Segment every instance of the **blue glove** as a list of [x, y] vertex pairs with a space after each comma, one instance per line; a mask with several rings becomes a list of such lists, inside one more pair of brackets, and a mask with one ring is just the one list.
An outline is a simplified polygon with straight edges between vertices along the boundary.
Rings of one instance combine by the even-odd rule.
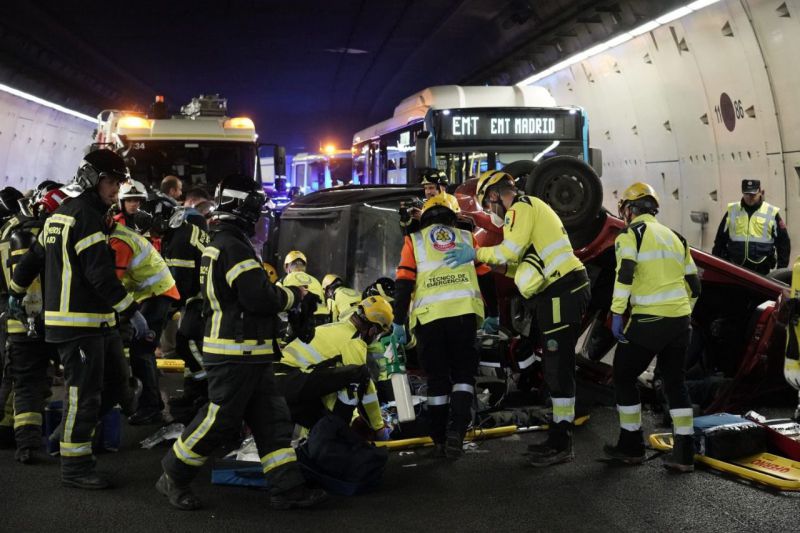
[[494, 334], [498, 332], [500, 325], [499, 321], [499, 317], [486, 317], [483, 322], [481, 328], [485, 333]]
[[149, 331], [148, 323], [145, 318], [140, 311], [136, 310], [130, 318], [130, 322], [134, 330], [134, 337], [137, 339], [141, 339], [147, 336]]
[[377, 441], [387, 441], [391, 439], [391, 435], [392, 429], [391, 427], [385, 427], [375, 431], [375, 435], [374, 440]]
[[624, 319], [623, 315], [617, 314], [612, 314], [612, 332], [617, 341], [621, 343], [627, 343], [628, 341], [624, 335]]
[[8, 312], [10, 316], [15, 318], [25, 316], [25, 312], [22, 305], [22, 298], [12, 295], [10, 295], [8, 299]]
[[445, 253], [445, 262], [449, 267], [453, 268], [460, 265], [474, 261], [476, 256], [475, 250], [471, 245], [464, 243], [457, 243], [455, 248]]
[[404, 325], [393, 323], [392, 328], [392, 334], [399, 345], [404, 346], [407, 342], [407, 337]]

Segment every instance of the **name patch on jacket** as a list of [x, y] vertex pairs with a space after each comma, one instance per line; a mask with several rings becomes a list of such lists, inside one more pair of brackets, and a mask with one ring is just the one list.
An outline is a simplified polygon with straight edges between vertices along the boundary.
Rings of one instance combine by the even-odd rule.
[[466, 273], [458, 273], [456, 274], [450, 274], [442, 276], [431, 277], [426, 282], [424, 287], [428, 289], [452, 284], [469, 282], [469, 279]]

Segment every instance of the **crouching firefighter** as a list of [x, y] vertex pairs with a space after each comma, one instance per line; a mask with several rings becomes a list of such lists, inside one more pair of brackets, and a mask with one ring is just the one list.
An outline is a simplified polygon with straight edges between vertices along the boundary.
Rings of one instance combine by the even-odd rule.
[[190, 510], [201, 508], [201, 501], [191, 492], [190, 483], [207, 458], [231, 432], [238, 432], [244, 420], [252, 431], [270, 489], [270, 505], [274, 508], [309, 507], [327, 498], [325, 491], [307, 489], [290, 442], [293, 428], [287, 403], [277, 390], [272, 361], [277, 351], [276, 332], [279, 312], [294, 309], [310, 296], [301, 287], [281, 288], [270, 283], [250, 242], [265, 202], [264, 191], [249, 177], [234, 175], [221, 180], [216, 192], [218, 207], [211, 219], [211, 240], [204, 250], [201, 263], [201, 291], [203, 295], [206, 329], [203, 345], [203, 363], [207, 370], [209, 402], [198, 413], [162, 460], [164, 472], [156, 485], [157, 490], [168, 498], [170, 504], [179, 509]]
[[452, 269], [445, 264], [445, 253], [459, 245], [473, 249], [474, 242], [472, 233], [455, 228], [458, 207], [451, 196], [439, 195], [425, 201], [420, 219], [420, 230], [404, 238], [401, 260], [396, 272], [393, 333], [399, 343], [405, 344], [407, 339], [404, 326], [413, 295], [409, 324], [416, 337], [421, 363], [427, 375], [427, 403], [431, 426], [430, 435], [434, 443], [434, 455], [457, 460], [463, 453], [463, 439], [470, 423], [478, 361], [476, 334], [485, 314], [482, 290], [490, 316], [496, 316], [496, 296], [493, 278], [488, 267], [468, 261]]
[[390, 304], [378, 295], [363, 300], [347, 318], [341, 321], [317, 327], [312, 342], [306, 343], [297, 338], [282, 350], [283, 356], [280, 362], [276, 364], [276, 376], [281, 392], [285, 395], [295, 423], [310, 428], [327, 413], [331, 412], [349, 424], [353, 417], [354, 409], [360, 406], [370, 429], [376, 432], [376, 439], [385, 440], [388, 436], [388, 428], [384, 428], [376, 387], [370, 376], [367, 366], [368, 345], [391, 330], [393, 314]]
[[[665, 459], [664, 466], [680, 472], [691, 472], [694, 468], [693, 412], [685, 381], [685, 359], [690, 337], [690, 321], [692, 308], [700, 292], [700, 281], [686, 241], [655, 219], [660, 202], [652, 187], [644, 183], [635, 183], [624, 191], [619, 203], [620, 215], [629, 225], [617, 238], [615, 244], [617, 267], [611, 310], [613, 334], [619, 342], [613, 364], [613, 378], [621, 429], [617, 446], [606, 445], [603, 450], [610, 458], [631, 464], [642, 464], [645, 454], [641, 420], [641, 406], [636, 377], [646, 370], [654, 356], [658, 355], [658, 366], [662, 373], [674, 431], [674, 445], [672, 453]], [[623, 316], [629, 305], [633, 308], [626, 329]]]
[[477, 182], [476, 197], [481, 206], [487, 201], [504, 213], [503, 240], [499, 245], [481, 248], [476, 252], [470, 247], [461, 245], [447, 254], [447, 262], [457, 264], [475, 259], [490, 264], [516, 264], [514, 282], [533, 314], [543, 349], [544, 378], [552, 399], [553, 421], [549, 426], [547, 439], [542, 443], [529, 446], [529, 463], [533, 466], [544, 466], [571, 461], [574, 457], [572, 434], [575, 416], [575, 347], [580, 331], [580, 325], [590, 299], [590, 284], [585, 268], [575, 255], [563, 224], [553, 209], [539, 198], [524, 195], [517, 190], [512, 176], [502, 171], [489, 171], [482, 174]]

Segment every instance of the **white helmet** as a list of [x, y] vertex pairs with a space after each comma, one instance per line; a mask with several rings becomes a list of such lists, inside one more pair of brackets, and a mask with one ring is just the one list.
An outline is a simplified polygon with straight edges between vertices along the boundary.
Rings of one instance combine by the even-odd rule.
[[141, 182], [131, 179], [121, 184], [118, 197], [121, 202], [127, 199], [140, 199], [144, 202], [148, 196], [146, 188]]

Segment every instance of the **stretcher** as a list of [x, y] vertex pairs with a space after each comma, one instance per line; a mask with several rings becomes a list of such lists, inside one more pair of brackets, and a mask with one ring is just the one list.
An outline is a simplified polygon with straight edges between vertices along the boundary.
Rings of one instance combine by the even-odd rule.
[[[760, 453], [731, 461], [723, 461], [698, 454], [694, 455], [696, 462], [706, 465], [716, 470], [734, 475], [747, 480], [757, 482], [782, 491], [800, 491], [800, 463], [787, 458], [768, 453]], [[672, 434], [667, 433], [649, 435], [649, 440], [652, 447], [657, 450], [668, 451], [672, 449], [673, 439]]]
[[[516, 433], [532, 431], [540, 431], [548, 429], [548, 425], [525, 427], [519, 427], [515, 425], [509, 425], [485, 429], [473, 429], [467, 432], [464, 440], [468, 442], [509, 436]], [[413, 438], [384, 441], [377, 441], [372, 443], [379, 447], [383, 447], [393, 450], [400, 450], [410, 448], [428, 446], [432, 446], [434, 441], [429, 437], [417, 437]], [[580, 426], [584, 424], [588, 421], [590, 416], [586, 415], [575, 419], [575, 425]]]
[[165, 372], [184, 372], [185, 366], [185, 362], [181, 359], [175, 359], [157, 358], [156, 360], [157, 368]]
[[767, 434], [767, 439], [770, 449], [794, 461], [800, 461], [800, 424], [790, 419], [777, 419], [769, 420], [755, 412], [751, 411], [746, 414], [745, 418], [754, 422], [764, 428]]

